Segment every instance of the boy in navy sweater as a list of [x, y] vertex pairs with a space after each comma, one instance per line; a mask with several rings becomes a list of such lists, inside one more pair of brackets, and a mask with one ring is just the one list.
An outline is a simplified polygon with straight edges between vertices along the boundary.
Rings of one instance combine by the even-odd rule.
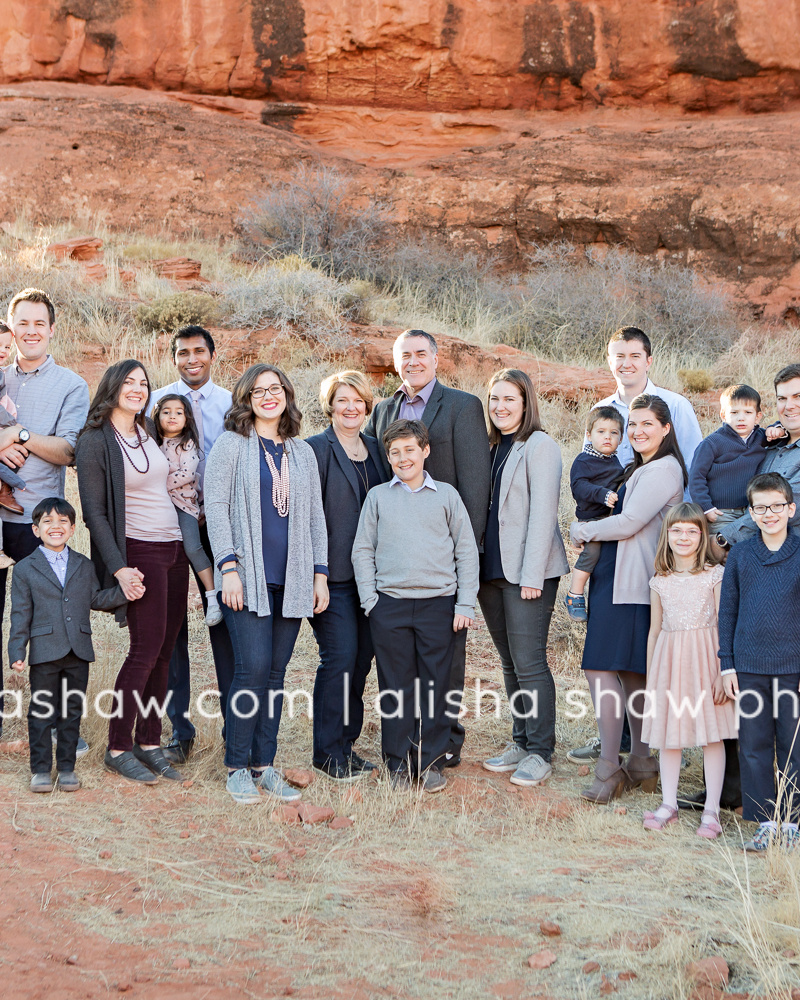
[[[771, 840], [778, 838], [778, 819], [782, 820], [781, 843], [791, 850], [798, 842], [800, 750], [798, 690], [800, 686], [800, 534], [787, 526], [796, 509], [789, 481], [776, 472], [756, 476], [746, 488], [750, 514], [760, 530], [758, 535], [731, 548], [722, 583], [719, 613], [720, 662], [724, 691], [729, 698], [738, 698], [739, 754], [744, 819], [760, 824], [746, 850], [765, 851]], [[774, 770], [776, 752], [778, 776], [777, 793]]]
[[[576, 503], [576, 518], [580, 521], [590, 521], [609, 516], [618, 500], [616, 490], [622, 477], [622, 467], [615, 454], [625, 432], [625, 420], [621, 413], [611, 405], [594, 407], [588, 415], [586, 423], [586, 442], [582, 451], [572, 463], [570, 474], [570, 488]], [[584, 593], [586, 585], [600, 555], [602, 542], [590, 542], [585, 545], [574, 567], [565, 603], [571, 619], [585, 622], [588, 618]]]
[[720, 401], [721, 427], [704, 439], [695, 451], [691, 466], [688, 487], [692, 501], [703, 509], [712, 535], [722, 531], [726, 524], [743, 516], [747, 505], [747, 485], [757, 473], [764, 459], [767, 440], [766, 432], [758, 424], [762, 416], [760, 394], [749, 386], [740, 384], [727, 387], [721, 394]]

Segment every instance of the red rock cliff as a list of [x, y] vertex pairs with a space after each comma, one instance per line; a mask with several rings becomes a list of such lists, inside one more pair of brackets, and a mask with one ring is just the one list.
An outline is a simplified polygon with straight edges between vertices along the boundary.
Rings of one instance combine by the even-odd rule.
[[117, 0], [5, 0], [0, 6], [0, 82], [53, 79], [324, 103], [434, 109], [501, 108], [564, 109], [589, 105], [669, 104], [697, 111], [734, 103], [744, 110], [779, 109], [800, 96], [800, 0], [397, 0]]

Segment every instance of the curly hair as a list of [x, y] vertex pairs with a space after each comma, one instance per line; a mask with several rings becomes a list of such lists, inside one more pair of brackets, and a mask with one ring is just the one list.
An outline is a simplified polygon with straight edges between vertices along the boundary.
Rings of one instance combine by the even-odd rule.
[[101, 428], [109, 418], [111, 413], [118, 405], [121, 392], [126, 379], [136, 370], [143, 370], [147, 383], [147, 398], [141, 411], [134, 418], [136, 424], [146, 431], [145, 414], [149, 404], [151, 389], [149, 377], [145, 368], [141, 361], [134, 359], [126, 359], [111, 366], [105, 370], [92, 400], [82, 433], [87, 430]]
[[297, 405], [295, 391], [288, 377], [278, 368], [270, 364], [258, 363], [249, 367], [234, 385], [232, 392], [232, 404], [225, 417], [224, 425], [226, 430], [248, 437], [254, 428], [255, 420], [251, 400], [251, 394], [259, 377], [266, 373], [272, 373], [277, 376], [284, 390], [286, 401], [286, 407], [279, 420], [278, 431], [283, 440], [299, 435], [302, 419], [302, 414]]

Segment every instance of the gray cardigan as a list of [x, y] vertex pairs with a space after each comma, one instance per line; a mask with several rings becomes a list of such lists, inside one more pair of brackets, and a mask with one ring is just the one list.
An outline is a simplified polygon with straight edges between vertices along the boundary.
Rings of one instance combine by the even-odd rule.
[[[268, 592], [263, 563], [261, 520], [260, 464], [264, 460], [262, 448], [255, 430], [247, 437], [227, 430], [218, 438], [208, 458], [204, 476], [205, 513], [215, 564], [215, 588], [221, 589], [222, 579], [218, 565], [221, 559], [233, 553], [237, 556], [244, 593], [244, 606], [262, 617], [270, 614]], [[312, 448], [298, 437], [284, 441], [289, 461], [290, 488], [288, 522], [288, 556], [282, 615], [291, 619], [313, 616], [314, 599], [313, 586], [315, 565], [327, 565], [327, 536], [317, 462]]]
[[568, 572], [569, 568], [558, 522], [558, 514], [562, 468], [561, 452], [555, 441], [542, 431], [536, 431], [525, 441], [514, 442], [502, 469], [498, 506], [500, 554], [505, 579], [522, 587], [541, 589], [545, 580], [558, 577]]
[[641, 465], [628, 480], [621, 513], [596, 521], [571, 523], [570, 532], [573, 542], [618, 540], [613, 592], [613, 604], [650, 604], [649, 580], [653, 576], [655, 555], [664, 515], [673, 506], [682, 501], [684, 493], [683, 474], [679, 463], [672, 455]]

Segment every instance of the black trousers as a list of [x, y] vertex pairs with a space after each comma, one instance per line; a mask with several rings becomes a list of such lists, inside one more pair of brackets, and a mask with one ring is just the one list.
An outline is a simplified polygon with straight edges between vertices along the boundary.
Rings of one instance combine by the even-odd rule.
[[[195, 729], [190, 717], [191, 683], [191, 672], [188, 648], [188, 611], [184, 617], [169, 665], [168, 688], [173, 694], [167, 709], [174, 736], [181, 740], [194, 739]], [[234, 654], [226, 622], [224, 621], [209, 629], [209, 635], [220, 697], [220, 704], [224, 723], [227, 702], [234, 672]], [[200, 527], [200, 537], [204, 550], [211, 560], [213, 556], [208, 536], [207, 527], [204, 522]], [[207, 608], [205, 589], [195, 572], [195, 576], [205, 612]]]
[[457, 716], [461, 706], [465, 681], [467, 629], [463, 629], [454, 634], [453, 649], [450, 667], [449, 686], [450, 691], [458, 693], [458, 701], [452, 701], [455, 706], [452, 719], [450, 719], [450, 731], [447, 752], [459, 757], [465, 738], [465, 728]]
[[[800, 696], [800, 673], [775, 676], [738, 672], [739, 698], [739, 755], [743, 812], [743, 819], [762, 822], [778, 818], [797, 822], [800, 814]], [[775, 770], [776, 755], [777, 759], [778, 785], [776, 789]]]
[[[25, 523], [3, 522], [3, 551], [17, 562], [34, 552], [39, 545], [39, 540], [33, 533], [31, 523]], [[2, 639], [2, 623], [4, 615], [6, 599], [6, 589], [8, 574], [8, 570], [3, 568], [0, 572], [0, 649], [4, 646]], [[3, 696], [0, 692], [0, 713], [3, 713]], [[2, 718], [0, 714], [0, 730], [2, 730]]]
[[441, 759], [447, 751], [451, 730], [450, 720], [446, 714], [450, 709], [447, 700], [455, 635], [453, 628], [455, 596], [420, 599], [397, 599], [380, 592], [379, 598], [369, 617], [381, 697], [382, 753], [390, 770], [399, 770], [406, 762], [413, 772], [421, 772]]
[[52, 766], [52, 743], [51, 730], [55, 726], [57, 737], [56, 763], [58, 772], [74, 770], [85, 693], [88, 683], [89, 663], [71, 653], [53, 662], [31, 665], [29, 669], [31, 696], [27, 717], [30, 752], [31, 773], [50, 773]]

